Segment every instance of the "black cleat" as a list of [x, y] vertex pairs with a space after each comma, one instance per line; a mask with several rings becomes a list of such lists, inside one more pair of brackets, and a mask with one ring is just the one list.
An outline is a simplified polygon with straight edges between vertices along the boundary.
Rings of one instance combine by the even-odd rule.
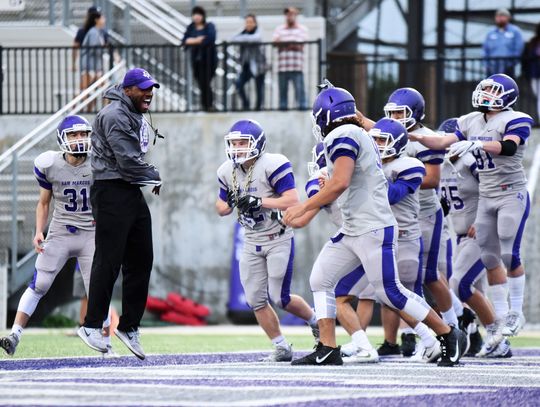
[[459, 317], [458, 318], [459, 327], [462, 331], [467, 332], [470, 324], [474, 323], [476, 316], [474, 312], [465, 306], [463, 309], [463, 315]]
[[477, 328], [476, 332], [472, 333], [469, 336], [470, 344], [469, 351], [464, 355], [470, 357], [475, 357], [478, 352], [482, 349], [483, 344], [483, 340], [478, 328]]
[[401, 354], [405, 357], [410, 357], [414, 354], [416, 346], [416, 335], [411, 333], [405, 334], [407, 333], [402, 333], [401, 336], [401, 348], [400, 346]]
[[380, 357], [381, 356], [400, 355], [401, 354], [399, 345], [395, 344], [392, 344], [385, 340], [379, 347], [377, 351]]
[[467, 335], [460, 330], [450, 325], [451, 331], [447, 334], [437, 336], [441, 347], [441, 359], [437, 365], [445, 367], [458, 365], [461, 357], [465, 351], [467, 344]]
[[17, 336], [15, 334], [11, 333], [6, 337], [0, 338], [0, 347], [3, 348], [7, 355], [13, 356], [16, 350], [19, 340]]
[[343, 363], [339, 346], [335, 348], [330, 347], [326, 346], [319, 342], [314, 352], [302, 358], [294, 360], [290, 363], [293, 365], [342, 365]]

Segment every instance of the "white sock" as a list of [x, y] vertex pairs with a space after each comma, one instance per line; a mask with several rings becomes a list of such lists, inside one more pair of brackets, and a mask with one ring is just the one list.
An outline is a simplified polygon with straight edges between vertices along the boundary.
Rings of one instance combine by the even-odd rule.
[[317, 322], [317, 318], [315, 312], [314, 312], [311, 318], [307, 321], [306, 321], [310, 327], [316, 327], [318, 326]]
[[517, 277], [508, 277], [508, 283], [510, 303], [510, 309], [517, 312], [522, 313], [523, 305], [524, 294], [525, 284], [525, 275]]
[[494, 285], [488, 287], [488, 296], [494, 306], [496, 317], [498, 320], [504, 319], [509, 309], [507, 297], [508, 295], [507, 283], [502, 284]]
[[21, 325], [15, 324], [13, 324], [11, 333], [13, 333], [20, 341], [20, 339], [22, 336], [24, 329]]
[[450, 292], [452, 300], [452, 306], [454, 310], [457, 317], [461, 317], [463, 314], [463, 307], [462, 303], [456, 295], [454, 291], [450, 289]]
[[423, 345], [427, 348], [432, 347], [436, 342], [436, 340], [429, 329], [424, 323], [420, 322], [415, 326], [414, 330], [416, 333], [420, 338]]
[[111, 337], [110, 335], [108, 336], [103, 336], [103, 338], [107, 346], [110, 346], [111, 344]]
[[352, 341], [355, 345], [363, 349], [370, 350], [374, 349], [373, 348], [364, 330], [360, 329], [351, 335]]
[[283, 335], [281, 335], [271, 340], [273, 345], [276, 347], [280, 347], [288, 349], [290, 349], [290, 346]]
[[451, 325], [455, 327], [458, 327], [458, 319], [453, 307], [450, 308], [450, 309], [445, 312], [441, 312], [443, 320], [449, 325]]
[[401, 329], [401, 332], [405, 334], [415, 334], [415, 332], [411, 327], [407, 326], [407, 327]]

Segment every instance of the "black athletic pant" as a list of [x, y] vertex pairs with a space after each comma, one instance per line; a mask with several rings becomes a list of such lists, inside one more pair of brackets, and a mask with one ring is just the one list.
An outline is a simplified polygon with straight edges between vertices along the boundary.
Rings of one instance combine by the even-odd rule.
[[104, 181], [96, 180], [91, 189], [91, 200], [93, 213], [96, 223], [95, 250], [92, 267], [88, 301], [88, 308], [84, 326], [91, 328], [100, 328], [107, 315], [115, 282], [121, 269], [123, 274], [122, 295], [122, 314], [117, 328], [122, 331], [137, 329], [144, 312], [147, 299], [149, 282], [153, 261], [151, 218], [149, 209], [140, 188], [121, 180], [110, 180]]

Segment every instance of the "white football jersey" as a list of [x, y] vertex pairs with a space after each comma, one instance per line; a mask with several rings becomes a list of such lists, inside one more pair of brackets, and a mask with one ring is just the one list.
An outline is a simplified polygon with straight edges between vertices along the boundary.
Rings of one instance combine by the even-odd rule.
[[521, 138], [521, 142], [513, 156], [492, 155], [482, 150], [477, 151], [473, 153], [477, 163], [480, 181], [480, 195], [488, 197], [494, 197], [512, 194], [517, 191], [525, 189], [528, 184], [522, 162], [527, 139], [529, 135], [533, 121], [529, 115], [509, 109], [490, 116], [480, 112], [475, 112], [462, 116], [458, 120], [458, 128], [455, 134], [462, 140], [467, 139], [473, 141], [502, 141], [505, 135], [517, 135]]
[[[285, 191], [295, 188], [295, 182], [291, 164], [285, 156], [280, 154], [263, 153], [254, 163], [250, 181], [247, 186], [249, 170], [245, 171], [242, 166], [236, 169], [236, 179], [239, 197], [246, 195], [251, 195], [263, 198], [277, 198]], [[291, 238], [293, 233], [291, 228], [285, 226], [279, 219], [280, 215], [276, 209], [263, 208], [250, 214], [239, 214], [239, 222], [245, 229], [245, 237], [247, 242], [266, 242], [284, 238]], [[219, 195], [222, 200], [226, 201], [228, 191], [234, 189], [233, 172], [233, 162], [227, 159], [219, 168], [217, 172], [220, 189]], [[281, 234], [277, 239], [275, 234]]]
[[341, 156], [347, 156], [355, 160], [355, 167], [349, 187], [341, 195], [337, 201], [343, 218], [342, 233], [351, 236], [357, 236], [389, 226], [396, 226], [397, 224], [389, 205], [387, 194], [387, 182], [383, 172], [381, 160], [378, 148], [372, 138], [366, 131], [355, 125], [348, 124], [337, 127], [324, 138], [324, 151], [329, 175], [332, 176], [335, 159]]
[[[416, 158], [425, 164], [431, 164], [438, 165], [442, 164], [444, 158], [445, 152], [444, 150], [432, 150], [417, 142], [408, 142], [405, 152], [407, 156]], [[420, 219], [433, 215], [441, 208], [438, 196], [435, 188], [431, 189], [421, 189], [419, 193], [420, 207]], [[435, 135], [439, 136], [441, 135], [424, 126], [410, 132], [425, 135]]]
[[[421, 237], [421, 230], [418, 222], [420, 209], [419, 194], [420, 189], [418, 186], [413, 193], [408, 193], [402, 200], [390, 206], [397, 221], [399, 230], [399, 240], [414, 240]], [[410, 157], [402, 156], [383, 164], [383, 170], [386, 178], [393, 182], [401, 180], [406, 182], [416, 178], [422, 180], [425, 174], [425, 167], [418, 159]]]
[[479, 196], [479, 186], [477, 164], [475, 158], [469, 153], [452, 163], [448, 159], [443, 163], [441, 173], [441, 195], [446, 198], [450, 206], [450, 211], [449, 215], [456, 235], [463, 235], [467, 233], [470, 227], [475, 221], [477, 211]]
[[81, 229], [88, 230], [95, 230], [95, 225], [91, 209], [90, 194], [90, 188], [92, 181], [91, 161], [89, 156], [81, 165], [76, 167], [69, 164], [64, 158], [64, 153], [60, 151], [48, 151], [39, 155], [34, 162], [34, 173], [40, 186], [51, 191], [54, 199], [54, 209], [51, 224], [55, 223], [62, 226], [74, 226]]
[[[336, 200], [330, 204], [323, 207], [323, 208], [327, 213], [330, 219], [336, 226], [341, 227], [343, 222], [340, 209], [339, 208]], [[308, 181], [305, 188], [308, 198], [314, 195], [320, 191], [319, 181], [318, 180], [322, 170], [325, 170], [325, 168], [321, 168], [313, 177], [311, 177]]]

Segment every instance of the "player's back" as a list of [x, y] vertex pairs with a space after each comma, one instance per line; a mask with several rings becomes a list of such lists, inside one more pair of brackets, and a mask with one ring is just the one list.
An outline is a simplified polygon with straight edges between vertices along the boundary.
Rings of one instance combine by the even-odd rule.
[[[284, 192], [295, 187], [294, 177], [292, 171], [292, 167], [289, 161], [284, 155], [265, 152], [258, 158], [250, 169], [246, 170], [241, 166], [234, 170], [234, 164], [229, 160], [225, 161], [217, 171], [219, 182], [230, 190], [237, 188], [239, 197], [247, 194], [263, 198], [277, 198]], [[272, 240], [291, 237], [293, 233], [291, 228], [284, 226], [278, 219], [278, 211], [274, 209], [262, 208], [260, 210], [252, 213], [248, 216], [240, 215], [239, 221], [245, 228], [245, 236], [247, 241], [260, 242], [268, 241], [270, 235]]]
[[[509, 194], [526, 188], [527, 181], [522, 162], [527, 140], [532, 123], [531, 117], [527, 114], [509, 109], [490, 116], [480, 112], [474, 112], [458, 118], [458, 129], [469, 141], [502, 141], [506, 134], [515, 134], [520, 136], [521, 141], [514, 156], [493, 155], [481, 150], [473, 152], [477, 164], [480, 180], [480, 194], [484, 196], [493, 197]], [[522, 131], [527, 134], [522, 136]]]
[[74, 226], [81, 229], [92, 230], [95, 228], [90, 199], [90, 187], [92, 183], [92, 173], [89, 155], [84, 162], [78, 166], [74, 166], [68, 163], [64, 158], [64, 153], [57, 151], [48, 151], [39, 155], [34, 162], [35, 167], [34, 171], [40, 185], [44, 188], [52, 190], [54, 201], [54, 210], [51, 224], [55, 223], [64, 226]]
[[477, 211], [479, 196], [479, 187], [477, 167], [475, 158], [469, 153], [460, 158], [453, 163], [447, 160], [443, 164], [441, 171], [441, 191], [444, 198], [446, 198], [450, 206], [450, 217], [454, 230], [457, 235], [463, 235], [467, 233], [470, 226], [474, 223]]
[[[419, 187], [413, 193], [409, 193], [402, 199], [391, 206], [392, 211], [398, 223], [400, 240], [411, 240], [418, 239], [421, 235], [421, 230], [418, 222], [420, 209], [419, 194]], [[417, 158], [402, 156], [383, 164], [383, 170], [386, 177], [393, 182], [399, 179], [405, 182], [414, 178], [423, 177], [425, 174], [425, 167]]]
[[343, 221], [342, 232], [347, 235], [356, 236], [389, 226], [396, 225], [396, 221], [391, 211], [387, 196], [387, 182], [382, 170], [382, 166], [378, 149], [373, 140], [365, 131], [356, 125], [346, 124], [331, 131], [324, 139], [326, 161], [330, 176], [332, 175], [334, 163], [340, 150], [355, 160], [354, 171], [349, 186], [338, 199], [338, 204], [342, 213]]

